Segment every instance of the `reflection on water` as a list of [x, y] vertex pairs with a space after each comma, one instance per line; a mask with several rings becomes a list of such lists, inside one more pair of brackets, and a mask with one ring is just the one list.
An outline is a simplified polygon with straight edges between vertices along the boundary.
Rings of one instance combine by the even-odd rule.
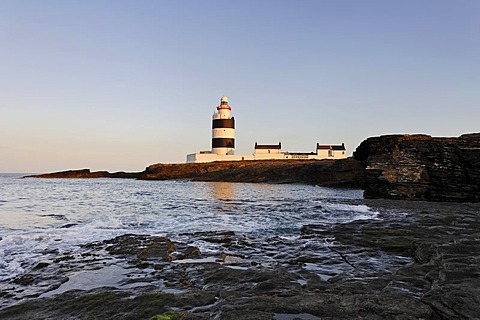
[[309, 196], [311, 191], [313, 196], [316, 192], [315, 187], [299, 185], [295, 186], [291, 185], [287, 187], [285, 185], [257, 183], [259, 184], [232, 183], [230, 182], [209, 182], [204, 184], [209, 192], [206, 197], [211, 200], [211, 209], [214, 214], [254, 214], [253, 218], [257, 214], [261, 214], [263, 219], [268, 219], [272, 218], [271, 214], [281, 213], [285, 210], [289, 210], [289, 203], [294, 199], [299, 203], [303, 201], [306, 206], [305, 198]]
[[235, 185], [236, 184], [229, 182], [211, 182], [210, 185], [213, 197], [219, 200], [234, 200], [236, 197], [235, 190], [236, 192]]
[[211, 182], [208, 186], [210, 187], [211, 195], [214, 200], [215, 204], [212, 209], [214, 214], [219, 215], [229, 213], [235, 213], [236, 210], [235, 201], [237, 197], [236, 193], [235, 184], [230, 182]]

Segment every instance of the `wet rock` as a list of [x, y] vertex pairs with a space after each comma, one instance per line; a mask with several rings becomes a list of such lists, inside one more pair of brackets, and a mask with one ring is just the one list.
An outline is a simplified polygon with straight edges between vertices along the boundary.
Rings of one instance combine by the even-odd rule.
[[470, 202], [480, 202], [480, 133], [474, 134], [463, 135], [457, 138], [437, 138], [426, 135], [391, 135], [369, 138], [362, 142], [354, 153], [354, 158], [364, 163], [365, 169], [365, 188], [364, 197], [369, 198], [382, 198], [416, 200]]
[[[427, 316], [454, 319], [466, 319], [475, 318], [480, 312], [480, 211], [478, 206], [450, 205], [418, 202], [414, 203], [402, 202], [399, 208], [402, 215], [380, 216], [381, 220], [357, 221], [328, 228], [321, 226], [310, 225], [302, 227], [302, 234], [307, 239], [328, 237], [336, 240], [331, 245], [333, 250], [340, 252], [354, 268], [351, 275], [341, 274], [328, 280], [335, 285], [329, 290], [337, 290], [342, 287], [350, 292], [361, 294], [366, 292], [396, 295], [409, 293], [403, 299], [409, 303], [405, 305], [399, 304], [399, 309], [408, 308], [408, 304], [416, 304], [423, 309], [429, 309], [430, 314], [416, 315], [414, 317]], [[412, 257], [391, 274], [378, 274], [370, 273], [368, 277], [376, 277], [369, 282], [357, 281], [355, 275], [361, 274], [368, 270], [368, 266], [361, 263], [356, 257], [367, 255], [373, 257], [382, 257], [378, 253], [382, 252]], [[381, 304], [386, 301], [378, 303], [371, 313], [385, 315], [385, 308], [392, 308]], [[405, 250], [399, 250], [399, 244], [391, 248], [391, 243], [405, 243]], [[382, 201], [381, 206], [397, 206], [394, 202]], [[376, 202], [370, 202], [373, 207]]]
[[419, 263], [424, 264], [431, 262], [434, 258], [438, 256], [438, 253], [437, 248], [434, 244], [422, 242], [423, 243], [414, 243], [413, 246], [412, 255], [415, 260]]
[[196, 258], [200, 258], [201, 256], [200, 248], [192, 246], [187, 246], [184, 250], [183, 252], [174, 252], [170, 255], [172, 256], [174, 260], [191, 259]]
[[147, 267], [151, 264], [146, 262], [160, 261], [167, 262], [175, 260], [200, 257], [201, 253], [198, 247], [191, 246], [173, 242], [169, 239], [164, 237], [154, 237], [146, 235], [141, 235], [127, 234], [103, 242], [107, 245], [106, 250], [111, 254], [135, 257], [137, 261], [137, 266]]
[[25, 286], [33, 284], [35, 281], [35, 277], [29, 274], [23, 276], [17, 277], [13, 280], [13, 283], [18, 284]]
[[208, 292], [204, 290], [198, 289], [192, 289], [191, 291], [180, 294], [177, 295], [175, 300], [172, 304], [172, 306], [177, 306], [185, 310], [192, 310], [190, 309], [198, 310], [202, 310], [201, 306], [208, 306], [216, 303], [217, 297], [212, 292]]
[[151, 317], [150, 320], [195, 320], [199, 319], [198, 317], [194, 315], [187, 312], [170, 311]]
[[57, 263], [69, 260], [71, 260], [75, 259], [73, 255], [68, 254], [66, 255], [65, 255], [58, 257], [53, 260], [54, 263]]
[[217, 231], [210, 231], [202, 232], [188, 233], [180, 234], [180, 236], [186, 236], [197, 239], [203, 241], [219, 244], [225, 246], [229, 246], [238, 239], [233, 231], [223, 230]]
[[46, 262], [40, 262], [32, 269], [37, 270], [42, 269], [47, 267], [50, 264]]
[[150, 293], [133, 296], [127, 292], [122, 292], [105, 289], [101, 289], [88, 292], [76, 291], [71, 291], [58, 296], [54, 299], [42, 299], [31, 300], [21, 305], [11, 307], [5, 310], [0, 310], [0, 318], [5, 319], [117, 319], [147, 319], [160, 313], [169, 311], [168, 304], [173, 301], [173, 295], [162, 293]]
[[[222, 231], [196, 234], [185, 234], [173, 239], [143, 235], [126, 235], [102, 242], [80, 247], [83, 252], [73, 255], [75, 259], [33, 270], [25, 275], [25, 285], [17, 284], [13, 290], [2, 286], [3, 300], [11, 299], [8, 294], [21, 290], [26, 294], [38, 293], [38, 283], [47, 281], [41, 273], [71, 274], [72, 270], [92, 269], [105, 262], [125, 265], [125, 280], [117, 287], [101, 288], [88, 291], [70, 291], [48, 298], [28, 299], [16, 306], [0, 310], [0, 319], [38, 318], [42, 319], [95, 318], [148, 319], [155, 316], [173, 314], [189, 319], [275, 319], [276, 315], [309, 315], [323, 319], [474, 319], [480, 312], [480, 204], [467, 204], [368, 200], [368, 206], [379, 213], [376, 219], [354, 221], [332, 225], [305, 225], [297, 238], [249, 236]], [[218, 249], [199, 254], [194, 243], [207, 242], [208, 248]], [[103, 260], [85, 263], [90, 254]], [[134, 267], [140, 261], [149, 268], [139, 269]]]
[[52, 254], [57, 254], [59, 253], [58, 249], [43, 249], [41, 253], [45, 255]]
[[60, 227], [60, 228], [64, 228], [67, 229], [65, 228], [70, 228], [75, 226], [79, 224], [75, 223], [68, 223], [70, 224], [66, 224]]
[[172, 259], [170, 254], [175, 251], [175, 246], [169, 239], [163, 238], [154, 238], [150, 243], [146, 244], [146, 247], [141, 249], [137, 252], [137, 257], [142, 260], [147, 260], [155, 258], [160, 258], [164, 261], [169, 261]]

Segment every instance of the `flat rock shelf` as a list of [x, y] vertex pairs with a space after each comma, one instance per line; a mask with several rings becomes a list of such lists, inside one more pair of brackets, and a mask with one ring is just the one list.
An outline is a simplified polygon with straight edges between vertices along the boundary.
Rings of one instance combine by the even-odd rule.
[[[1, 292], [3, 301], [11, 301], [20, 291], [31, 297], [22, 303], [0, 310], [0, 319], [80, 319], [91, 318], [114, 319], [407, 319], [476, 319], [480, 313], [480, 212], [478, 204], [438, 204], [426, 202], [379, 200], [368, 200], [368, 205], [379, 212], [379, 219], [359, 220], [331, 225], [319, 224], [304, 225], [296, 238], [272, 237], [268, 239], [247, 236], [230, 231], [215, 231], [180, 234], [173, 239], [158, 236], [126, 234], [103, 241], [85, 244], [78, 252], [60, 255], [53, 261], [42, 263], [3, 286]], [[202, 243], [205, 249], [214, 244], [223, 250], [212, 252], [199, 250], [198, 243]], [[83, 282], [84, 289], [70, 290], [78, 281]], [[97, 287], [92, 289], [86, 279], [92, 279]]]

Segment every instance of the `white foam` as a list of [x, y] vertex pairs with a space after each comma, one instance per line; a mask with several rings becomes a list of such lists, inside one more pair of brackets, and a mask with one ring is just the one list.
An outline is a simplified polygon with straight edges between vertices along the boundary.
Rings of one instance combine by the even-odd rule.
[[[372, 219], [376, 214], [368, 206], [340, 203], [344, 201], [356, 200], [360, 193], [300, 185], [236, 184], [216, 185], [207, 183], [168, 181], [147, 182], [128, 180], [77, 180], [12, 179], [0, 181], [10, 192], [0, 210], [0, 229], [2, 233], [0, 243], [0, 281], [10, 279], [27, 271], [41, 261], [52, 259], [69, 252], [78, 252], [79, 245], [105, 240], [126, 233], [161, 235], [170, 234], [173, 238], [176, 234], [203, 231], [229, 230], [241, 235], [253, 235], [257, 237], [283, 236], [287, 241], [298, 236], [301, 225], [312, 223], [330, 223], [360, 219]], [[208, 253], [222, 251], [223, 247], [206, 243], [199, 243], [201, 250]], [[218, 188], [229, 187], [228, 201], [217, 198]], [[339, 203], [333, 203], [330, 199], [334, 199]]]
[[205, 263], [212, 263], [217, 262], [217, 259], [214, 257], [205, 257], [207, 258], [191, 259], [174, 260], [171, 262], [175, 263], [180, 264], [186, 264]]
[[370, 208], [366, 205], [353, 205], [349, 204], [333, 203], [325, 203], [325, 206], [332, 209], [342, 211], [350, 211], [368, 213], [366, 212], [371, 212]]
[[340, 222], [349, 222], [358, 220], [378, 219], [379, 212], [371, 210], [369, 206], [361, 204], [357, 205], [348, 204], [340, 203], [327, 203], [329, 202], [323, 204], [326, 210], [329, 211], [329, 219], [336, 219]]

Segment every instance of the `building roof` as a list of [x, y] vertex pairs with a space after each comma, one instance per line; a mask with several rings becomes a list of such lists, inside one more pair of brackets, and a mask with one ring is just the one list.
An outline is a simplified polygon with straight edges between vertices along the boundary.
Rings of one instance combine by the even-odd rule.
[[342, 151], [347, 149], [345, 148], [344, 144], [340, 145], [333, 145], [332, 148], [334, 150], [338, 150]]
[[342, 151], [346, 150], [344, 143], [341, 144], [343, 145], [321, 145], [317, 143], [317, 150], [331, 150]]
[[261, 145], [256, 142], [255, 145], [255, 149], [281, 149], [281, 142], [278, 143], [278, 145]]

